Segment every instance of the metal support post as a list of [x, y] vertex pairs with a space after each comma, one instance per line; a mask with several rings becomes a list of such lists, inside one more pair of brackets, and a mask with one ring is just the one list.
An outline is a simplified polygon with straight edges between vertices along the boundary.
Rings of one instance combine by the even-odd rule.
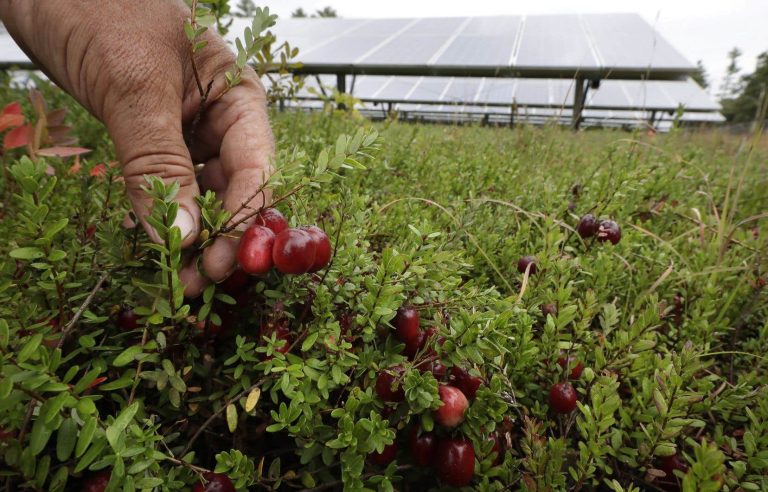
[[[346, 94], [346, 78], [345, 74], [337, 74], [337, 90], [339, 94]], [[345, 105], [339, 102], [338, 109], [342, 110], [346, 109]]]

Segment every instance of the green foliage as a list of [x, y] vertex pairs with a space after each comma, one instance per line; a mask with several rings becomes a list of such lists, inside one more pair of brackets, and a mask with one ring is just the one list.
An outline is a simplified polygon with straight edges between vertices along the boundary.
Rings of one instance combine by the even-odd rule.
[[[439, 406], [437, 378], [423, 368], [434, 359], [484, 379], [457, 433], [471, 439], [476, 453], [474, 490], [644, 490], [677, 479], [682, 490], [763, 490], [768, 488], [768, 303], [766, 299], [766, 236], [761, 227], [768, 202], [761, 183], [767, 150], [763, 141], [751, 146], [720, 134], [684, 134], [650, 137], [604, 131], [573, 134], [554, 129], [510, 129], [384, 124], [371, 126], [337, 112], [320, 117], [288, 112], [273, 119], [277, 141], [276, 173], [268, 180], [278, 207], [294, 225], [317, 223], [327, 231], [334, 247], [332, 266], [316, 275], [285, 276], [272, 272], [234, 291], [225, 284], [210, 286], [199, 299], [183, 299], [179, 271], [188, 258], [174, 223], [178, 185], [153, 179], [144, 186], [154, 202], [149, 221], [161, 241], [152, 243], [142, 230], [120, 226], [129, 207], [113, 166], [102, 176], [90, 174], [96, 163], [112, 157], [102, 128], [73, 110], [71, 125], [84, 124], [97, 148], [79, 169], [59, 158], [30, 160], [20, 149], [2, 156], [0, 244], [0, 463], [11, 490], [78, 490], [84, 478], [103, 468], [112, 471], [110, 490], [188, 490], [206, 470], [228, 474], [239, 490], [338, 487], [353, 490], [439, 490], [434, 471], [411, 466], [405, 443], [412, 425], [448, 435], [431, 417]], [[409, 361], [391, 332], [391, 320], [404, 302], [418, 307], [422, 327], [436, 331], [430, 346]], [[556, 360], [567, 353], [585, 364], [581, 378], [571, 381], [580, 396], [577, 411], [557, 416], [548, 409], [548, 388], [568, 376]], [[624, 237], [616, 246], [580, 238], [572, 229], [587, 211], [619, 221]], [[205, 231], [196, 249], [237, 230], [213, 193], [199, 197]], [[405, 403], [385, 403], [377, 397], [374, 384], [380, 371], [392, 371], [404, 389]], [[399, 442], [397, 460], [386, 467], [373, 466], [367, 455]], [[535, 254], [540, 272], [526, 279], [516, 271], [518, 257]], [[689, 470], [665, 478], [661, 459], [676, 453]], [[137, 328], [125, 331], [118, 324], [119, 313], [128, 305], [138, 314]], [[489, 437], [493, 431], [503, 438], [501, 464], [495, 464]], [[263, 329], [279, 322], [290, 330], [289, 351], [273, 330]], [[64, 104], [67, 100], [50, 88], [43, 93]], [[541, 305], [554, 304], [556, 311], [544, 317]]]

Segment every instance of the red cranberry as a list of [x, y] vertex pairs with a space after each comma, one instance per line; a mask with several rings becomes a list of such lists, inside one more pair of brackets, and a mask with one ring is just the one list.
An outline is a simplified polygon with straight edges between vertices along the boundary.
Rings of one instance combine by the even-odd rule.
[[250, 281], [250, 277], [246, 272], [239, 268], [238, 268], [220, 284], [220, 286], [224, 292], [231, 296], [238, 296], [245, 290], [246, 290]]
[[440, 481], [450, 486], [457, 487], [461, 487], [470, 483], [474, 474], [475, 458], [474, 449], [470, 441], [464, 438], [450, 439], [441, 440], [437, 445], [437, 449], [434, 459], [434, 466]]
[[549, 304], [545, 304], [541, 305], [541, 310], [542, 314], [545, 318], [549, 315], [556, 316], [558, 311], [556, 305], [551, 303], [547, 303]]
[[381, 371], [377, 378], [375, 387], [377, 395], [384, 401], [389, 402], [401, 402], [405, 398], [402, 382], [397, 382], [397, 386], [393, 388], [402, 371], [400, 366], [393, 368], [394, 375], [386, 371]]
[[369, 454], [368, 457], [369, 461], [379, 466], [384, 467], [388, 465], [395, 460], [398, 450], [397, 444], [393, 442], [392, 444], [385, 446], [381, 453], [375, 452]]
[[518, 261], [517, 268], [519, 272], [524, 274], [526, 271], [526, 269], [529, 269], [529, 275], [533, 275], [537, 273], [537, 269], [536, 258], [532, 256], [524, 256]]
[[419, 365], [419, 370], [422, 372], [431, 372], [435, 379], [439, 381], [443, 379], [448, 369], [443, 365], [441, 361], [437, 360], [433, 360], [428, 363]]
[[316, 252], [313, 264], [309, 270], [309, 272], [317, 272], [329, 264], [332, 254], [332, 248], [329, 238], [323, 230], [316, 226], [301, 227], [301, 229], [308, 233], [312, 239]]
[[275, 339], [276, 341], [274, 349], [276, 352], [284, 354], [289, 351], [291, 344], [291, 333], [288, 327], [282, 322], [271, 322], [271, 321], [262, 325], [260, 329], [260, 335], [264, 338], [271, 339], [273, 334], [275, 335]]
[[552, 386], [549, 395], [549, 406], [557, 413], [566, 414], [572, 412], [577, 406], [577, 392], [569, 382], [561, 382]]
[[273, 248], [272, 253], [274, 264], [281, 273], [290, 274], [298, 274], [307, 273], [314, 264], [316, 252], [315, 244], [309, 234], [301, 229], [290, 228], [283, 231], [276, 237]]
[[660, 458], [658, 468], [666, 473], [665, 481], [673, 481], [677, 478], [673, 471], [678, 470], [686, 474], [688, 468], [687, 463], [682, 459], [678, 453], [673, 454], [673, 455]]
[[273, 265], [272, 255], [275, 242], [275, 233], [269, 228], [257, 225], [253, 225], [246, 230], [240, 240], [237, 255], [238, 262], [243, 271], [249, 274], [256, 275], [267, 274]]
[[622, 235], [620, 226], [615, 222], [611, 220], [605, 220], [600, 223], [599, 229], [597, 235], [597, 239], [602, 242], [609, 241], [614, 245], [620, 242]]
[[458, 366], [454, 366], [451, 370], [451, 376], [452, 384], [460, 390], [470, 400], [474, 399], [479, 388], [483, 381], [480, 377], [471, 376], [468, 372]]
[[276, 235], [288, 228], [288, 223], [283, 214], [274, 208], [266, 208], [259, 212], [255, 220], [256, 225], [267, 227]]
[[405, 341], [405, 349], [403, 353], [407, 356], [409, 360], [413, 360], [416, 356], [416, 355], [424, 346], [428, 337], [426, 332], [422, 330], [418, 330], [416, 336], [412, 338]]
[[448, 385], [440, 385], [438, 389], [439, 395], [442, 405], [433, 412], [435, 422], [446, 427], [452, 428], [461, 424], [464, 420], [466, 412], [469, 406], [467, 398], [458, 388]]
[[593, 236], [598, 233], [599, 227], [600, 225], [594, 215], [590, 214], [585, 214], [580, 220], [577, 226], [577, 231], [579, 235], [583, 238], [588, 238]]
[[395, 328], [395, 337], [400, 341], [406, 343], [412, 340], [417, 340], [419, 335], [420, 327], [419, 329], [420, 317], [418, 311], [412, 307], [408, 306], [402, 306], [397, 311], [397, 313], [392, 323]]
[[130, 306], [124, 306], [119, 310], [117, 321], [119, 328], [125, 331], [129, 331], [137, 329], [138, 325], [138, 316]]
[[206, 482], [205, 485], [201, 482], [196, 483], [192, 490], [194, 492], [235, 492], [235, 488], [234, 485], [228, 476], [218, 473], [210, 473], [203, 473], [203, 477]]
[[419, 432], [419, 426], [413, 426], [409, 434], [409, 450], [415, 464], [422, 466], [430, 466], [433, 461], [436, 448], [437, 438], [434, 432]]
[[563, 356], [559, 357], [557, 363], [565, 370], [567, 366], [571, 368], [569, 379], [579, 379], [583, 371], [584, 366], [575, 356], [571, 355], [567, 357]]
[[104, 492], [109, 482], [112, 474], [108, 471], [102, 471], [97, 474], [90, 477], [85, 483], [82, 488], [82, 492]]

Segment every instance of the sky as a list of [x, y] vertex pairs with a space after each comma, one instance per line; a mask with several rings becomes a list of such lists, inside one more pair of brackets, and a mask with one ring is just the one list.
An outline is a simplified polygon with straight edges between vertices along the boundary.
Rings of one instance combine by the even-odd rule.
[[[456, 1], [446, 0], [280, 0], [265, 3], [281, 17], [287, 17], [299, 6], [309, 13], [330, 5], [343, 17], [360, 18], [478, 16], [544, 14], [608, 13], [638, 13], [653, 26], [687, 58], [694, 63], [699, 59], [703, 62], [710, 79], [710, 91], [715, 94], [725, 73], [728, 51], [737, 46], [743, 53], [739, 64], [744, 74], [754, 71], [757, 55], [768, 49], [768, 0], [489, 0]], [[263, 1], [255, 0], [256, 5], [265, 5]]]

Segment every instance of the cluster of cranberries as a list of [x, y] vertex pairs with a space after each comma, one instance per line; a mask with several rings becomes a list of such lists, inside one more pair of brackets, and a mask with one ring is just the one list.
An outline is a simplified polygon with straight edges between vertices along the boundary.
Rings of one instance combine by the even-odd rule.
[[[421, 330], [419, 312], [409, 305], [399, 309], [393, 321], [395, 338], [406, 345], [403, 353], [411, 360], [415, 360], [418, 354], [424, 355], [417, 367], [421, 370], [431, 372], [440, 383], [438, 390], [441, 406], [433, 412], [434, 421], [448, 431], [456, 428], [463, 422], [471, 400], [475, 398], [478, 389], [483, 381], [480, 377], [472, 376], [463, 368], [455, 366], [448, 372], [446, 367], [437, 359], [435, 351], [426, 344], [431, 340], [441, 344], [441, 339], [435, 339], [435, 330]], [[474, 475], [475, 451], [471, 441], [463, 436], [449, 435], [442, 437], [435, 432], [426, 432], [417, 425], [410, 429], [406, 440], [412, 460], [416, 465], [433, 467], [438, 477], [444, 484], [458, 487], [467, 485]], [[402, 375], [404, 370], [400, 365], [379, 373], [375, 386], [376, 393], [381, 400], [390, 403], [400, 403], [406, 398], [402, 387]], [[399, 448], [397, 442], [385, 447], [382, 453], [372, 453], [368, 459], [376, 465], [386, 466], [396, 458]], [[494, 435], [495, 444], [493, 450], [501, 457], [500, 439]]]
[[280, 272], [286, 274], [299, 274], [317, 272], [329, 263], [331, 256], [331, 246], [329, 238], [323, 230], [316, 226], [306, 226], [298, 228], [290, 228], [285, 218], [276, 208], [266, 208], [258, 214], [254, 223], [244, 233], [240, 240], [237, 256], [241, 269], [247, 274], [260, 275], [268, 273], [273, 266]]
[[603, 242], [608, 241], [615, 245], [620, 242], [622, 235], [620, 226], [614, 220], [598, 220], [593, 214], [587, 214], [582, 216], [577, 226], [577, 233], [583, 238], [596, 237], [597, 240]]

